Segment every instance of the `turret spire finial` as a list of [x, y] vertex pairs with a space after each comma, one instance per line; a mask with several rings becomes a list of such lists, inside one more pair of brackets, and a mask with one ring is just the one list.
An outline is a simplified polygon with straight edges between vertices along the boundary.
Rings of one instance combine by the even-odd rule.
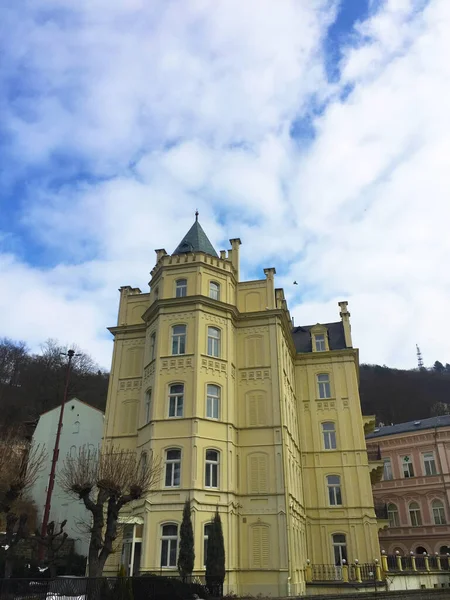
[[195, 214], [196, 221], [198, 221], [199, 212], [198, 209], [196, 209]]

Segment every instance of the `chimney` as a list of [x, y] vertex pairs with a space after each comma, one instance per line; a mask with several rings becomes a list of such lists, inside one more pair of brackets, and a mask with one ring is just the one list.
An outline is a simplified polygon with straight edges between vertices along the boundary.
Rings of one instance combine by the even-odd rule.
[[338, 304], [340, 308], [340, 316], [343, 324], [345, 340], [346, 347], [350, 348], [354, 347], [352, 345], [351, 329], [350, 320], [350, 314], [348, 310], [348, 301], [339, 301]]
[[236, 271], [236, 278], [239, 282], [239, 247], [241, 244], [240, 238], [229, 239], [232, 249], [228, 253], [228, 257], [231, 261], [233, 266]]

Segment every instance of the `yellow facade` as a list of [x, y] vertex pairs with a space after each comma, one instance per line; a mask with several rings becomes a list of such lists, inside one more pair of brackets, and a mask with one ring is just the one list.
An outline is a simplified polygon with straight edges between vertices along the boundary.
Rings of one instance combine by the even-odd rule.
[[[304, 593], [306, 564], [336, 564], [335, 535], [345, 535], [346, 560], [367, 563], [380, 556], [358, 388], [358, 352], [352, 347], [347, 304], [340, 302], [341, 322], [309, 328], [293, 328], [282, 290], [274, 288], [275, 269], [264, 269], [265, 279], [254, 281], [239, 281], [239, 239], [233, 239], [230, 251], [214, 255], [197, 248], [171, 255], [157, 249], [157, 262], [151, 273], [150, 293], [127, 287], [121, 287], [118, 324], [110, 329], [115, 339], [105, 425], [105, 439], [123, 447], [160, 456], [164, 468], [158, 491], [130, 509], [129, 522], [144, 524], [139, 558], [141, 571], [172, 571], [176, 544], [170, 524], [180, 528], [184, 499], [191, 498], [196, 553], [195, 573], [204, 574], [204, 530], [218, 507], [223, 522], [227, 575], [224, 589], [238, 593], [296, 595]], [[339, 489], [330, 490], [328, 477], [339, 477]], [[117, 554], [108, 566], [115, 571], [121, 558]], [[337, 331], [340, 349], [334, 349]], [[296, 349], [296, 343], [306, 344], [307, 348]], [[179, 338], [184, 326], [184, 342]]]

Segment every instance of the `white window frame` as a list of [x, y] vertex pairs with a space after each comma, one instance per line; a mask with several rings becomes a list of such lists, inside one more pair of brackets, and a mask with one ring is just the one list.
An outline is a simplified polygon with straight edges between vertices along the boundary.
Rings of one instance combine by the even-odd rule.
[[446, 525], [447, 523], [444, 504], [441, 499], [434, 499], [431, 504], [433, 519], [434, 525]]
[[[387, 504], [387, 513], [390, 527], [398, 527], [400, 526], [398, 506], [394, 503], [393, 504], [392, 502]], [[394, 509], [390, 508], [394, 506]]]
[[213, 526], [213, 521], [207, 523], [205, 523], [203, 527], [203, 564], [205, 568], [206, 566], [207, 554], [207, 551], [209, 536], [207, 533], [207, 528], [212, 528]]
[[209, 297], [212, 299], [220, 301], [220, 285], [218, 282], [214, 281], [210, 281], [209, 286]]
[[422, 526], [422, 519], [420, 506], [421, 505], [417, 502], [414, 501], [409, 503], [408, 509], [410, 521], [412, 527], [417, 527]]
[[175, 296], [176, 298], [185, 297], [187, 296], [187, 279], [183, 278], [181, 278], [175, 281]]
[[[177, 448], [168, 448], [165, 452], [165, 462], [164, 483], [164, 487], [169, 488], [176, 488], [180, 487], [181, 483], [181, 449]], [[177, 457], [169, 458], [169, 452], [176, 452], [178, 453]]]
[[[205, 454], [205, 487], [208, 488], [219, 489], [220, 463], [220, 452], [213, 448], [207, 448]], [[208, 453], [216, 453], [216, 459], [208, 458]]]
[[207, 331], [207, 355], [216, 358], [220, 358], [221, 354], [221, 331], [218, 327], [208, 326]]
[[[220, 419], [221, 389], [219, 385], [213, 384], [207, 384], [206, 407], [206, 414], [207, 418], [218, 420]], [[213, 388], [215, 388], [216, 393], [214, 393]]]
[[[185, 355], [186, 351], [187, 326], [184, 324], [178, 324], [173, 326], [172, 325], [171, 346], [171, 355]], [[177, 328], [185, 328], [181, 331], [177, 331], [176, 332]]]
[[425, 477], [426, 476], [438, 475], [436, 463], [435, 456], [433, 451], [432, 451], [422, 453], [422, 457]]
[[155, 359], [156, 355], [156, 332], [153, 332], [150, 337], [150, 361], [152, 361]]
[[[165, 523], [161, 525], [161, 541], [160, 564], [160, 568], [170, 568], [172, 569], [177, 567], [178, 553], [178, 544], [179, 528], [178, 524], [174, 523]], [[171, 526], [176, 527], [177, 535], [171, 534], [164, 534], [164, 527]], [[175, 559], [173, 565], [170, 559], [173, 546], [175, 546]], [[162, 556], [165, 548], [165, 557]], [[163, 558], [167, 559], [163, 562]], [[167, 541], [167, 544], [163, 543]]]
[[146, 390], [145, 395], [145, 424], [149, 423], [151, 419], [150, 420], [151, 414], [151, 407], [152, 393], [152, 389], [150, 388]]
[[394, 479], [393, 474], [391, 458], [389, 457], [385, 457], [387, 458], [383, 458], [383, 480], [385, 481], [389, 481]]
[[404, 455], [406, 456], [402, 456], [402, 470], [403, 478], [412, 478], [415, 476], [414, 471], [414, 466], [410, 456], [408, 455]]
[[331, 379], [329, 373], [316, 373], [317, 390], [319, 399], [329, 399], [332, 397], [331, 392]]
[[[337, 449], [336, 426], [335, 422], [330, 421], [322, 422], [322, 429], [323, 443], [324, 449], [328, 451]], [[333, 426], [330, 428], [326, 426]]]
[[[168, 418], [182, 418], [184, 415], [184, 400], [185, 388], [184, 383], [173, 383], [169, 385], [168, 404]], [[182, 387], [181, 391], [176, 391], [172, 389], [177, 387]]]
[[[341, 478], [339, 475], [333, 474], [326, 477], [327, 490], [329, 506], [343, 506], [342, 495], [342, 489]], [[338, 481], [331, 481], [331, 478], [337, 478]]]
[[314, 334], [314, 341], [315, 351], [318, 352], [323, 352], [327, 350], [326, 343], [326, 338], [325, 333], [318, 333]]
[[[333, 558], [333, 562], [337, 567], [341, 567], [344, 563], [343, 560], [347, 561], [347, 541], [346, 534], [342, 533], [334, 533], [331, 537], [332, 544]], [[343, 536], [344, 541], [336, 541], [336, 536]]]

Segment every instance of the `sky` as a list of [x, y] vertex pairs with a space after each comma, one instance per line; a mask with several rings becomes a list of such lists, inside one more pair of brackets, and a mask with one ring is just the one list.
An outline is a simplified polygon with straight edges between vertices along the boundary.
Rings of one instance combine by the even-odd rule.
[[0, 335], [23, 341], [35, 352], [48, 337], [76, 346], [91, 354], [104, 369], [110, 366], [113, 339], [106, 328], [116, 324], [119, 286], [132, 285], [146, 291], [157, 247], [172, 252], [191, 225], [197, 208], [202, 226], [217, 249], [229, 248], [228, 238], [241, 237], [241, 278], [263, 278], [264, 267], [276, 267], [276, 287], [283, 287], [296, 325], [339, 320], [338, 300], [349, 301], [354, 345], [360, 348], [360, 361], [414, 369], [418, 343], [426, 364], [450, 362], [450, 269], [450, 116], [450, 0], [213, 0], [17, 0], [0, 4]]

